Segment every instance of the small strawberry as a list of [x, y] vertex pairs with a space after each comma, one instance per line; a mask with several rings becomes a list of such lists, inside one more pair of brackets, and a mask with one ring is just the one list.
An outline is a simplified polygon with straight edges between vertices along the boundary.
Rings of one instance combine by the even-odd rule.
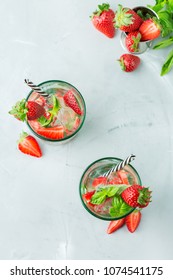
[[64, 100], [65, 104], [71, 108], [75, 112], [79, 115], [82, 115], [82, 112], [73, 93], [72, 90], [68, 90], [65, 94], [63, 98], [64, 98]]
[[140, 32], [142, 37], [141, 40], [144, 41], [151, 40], [155, 39], [159, 37], [161, 33], [161, 28], [157, 20], [153, 18], [152, 18], [145, 20], [141, 25], [139, 28], [139, 32]]
[[92, 197], [95, 192], [95, 191], [96, 190], [92, 191], [86, 193], [82, 195], [83, 199], [87, 202], [91, 202], [90, 201]]
[[29, 135], [25, 132], [23, 132], [20, 137], [20, 138], [18, 142], [18, 148], [22, 153], [36, 157], [41, 157], [42, 155], [42, 153], [39, 145], [35, 138], [33, 136]]
[[49, 139], [54, 140], [62, 139], [64, 136], [64, 130], [63, 126], [57, 126], [55, 127], [39, 127], [36, 131], [38, 134], [44, 137]]
[[141, 220], [141, 212], [138, 210], [136, 210], [130, 214], [125, 218], [125, 222], [128, 229], [132, 234], [137, 228], [138, 227]]
[[110, 222], [108, 228], [107, 229], [107, 233], [110, 234], [114, 232], [123, 226], [125, 222], [125, 218], [121, 218], [123, 219], [115, 220]]
[[130, 206], [133, 207], [138, 207], [142, 208], [146, 207], [149, 203], [151, 198], [151, 191], [148, 190], [150, 189], [139, 185], [132, 185], [124, 190], [121, 194], [122, 199]]
[[139, 44], [141, 37], [141, 35], [139, 31], [132, 31], [134, 32], [129, 32], [126, 37], [125, 40], [125, 44], [129, 52], [138, 52], [139, 50]]
[[45, 110], [43, 106], [34, 101], [26, 101], [26, 99], [22, 99], [22, 100], [16, 103], [9, 112], [11, 114], [16, 118], [19, 120], [24, 121], [29, 120], [33, 120], [37, 119], [43, 115], [45, 114]]
[[118, 8], [115, 14], [115, 27], [116, 27], [125, 32], [131, 32], [136, 30], [139, 28], [143, 21], [141, 17], [133, 10], [128, 8], [124, 8], [123, 6], [119, 4], [118, 7]]
[[118, 61], [120, 62], [120, 65], [123, 71], [127, 72], [131, 72], [137, 69], [140, 63], [140, 58], [137, 56], [130, 54], [123, 54]]
[[101, 4], [103, 5], [98, 5], [98, 10], [95, 11], [91, 17], [92, 22], [96, 29], [101, 32], [105, 35], [110, 38], [113, 38], [115, 34], [114, 19], [115, 15], [112, 9], [110, 9], [110, 5], [106, 3]]

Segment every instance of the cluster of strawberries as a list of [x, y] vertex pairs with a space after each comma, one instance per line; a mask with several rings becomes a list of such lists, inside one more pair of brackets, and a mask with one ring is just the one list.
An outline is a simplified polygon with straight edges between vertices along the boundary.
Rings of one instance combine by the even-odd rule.
[[[111, 9], [109, 4], [103, 3], [102, 5], [98, 5], [98, 10], [94, 12], [91, 18], [93, 24], [95, 28], [110, 38], [115, 37], [116, 29], [120, 29], [122, 31], [126, 33], [125, 43], [127, 50], [131, 53], [138, 52], [139, 47], [139, 43], [142, 42], [155, 39], [160, 36], [161, 28], [156, 18], [152, 18], [148, 14], [146, 19], [140, 10], [140, 14], [132, 9], [128, 8], [124, 8], [123, 6], [119, 4], [116, 12]], [[122, 70], [127, 72], [131, 72], [135, 70], [139, 66], [140, 62], [140, 58], [132, 54], [127, 53], [122, 55], [119, 60]]]

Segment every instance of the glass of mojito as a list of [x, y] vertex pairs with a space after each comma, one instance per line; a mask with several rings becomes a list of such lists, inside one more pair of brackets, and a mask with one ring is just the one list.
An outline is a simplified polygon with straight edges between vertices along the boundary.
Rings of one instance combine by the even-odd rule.
[[94, 216], [101, 219], [106, 220], [116, 220], [124, 218], [135, 210], [135, 208], [126, 203], [123, 199], [121, 194], [125, 190], [131, 186], [137, 185], [141, 185], [141, 180], [137, 172], [130, 164], [126, 165], [123, 169], [112, 173], [107, 177], [105, 177], [105, 173], [113, 167], [121, 162], [122, 160], [118, 158], [110, 157], [102, 158], [92, 163], [87, 167], [82, 176], [80, 182], [79, 191], [81, 200], [83, 205], [88, 212]]
[[48, 94], [48, 97], [45, 97], [38, 93], [33, 90], [30, 92], [26, 100], [27, 103], [34, 102], [40, 105], [44, 110], [44, 112], [37, 119], [27, 118], [27, 123], [29, 127], [36, 136], [42, 139], [50, 142], [63, 143], [68, 141], [74, 137], [79, 131], [82, 127], [85, 119], [86, 113], [86, 109], [85, 102], [80, 92], [72, 85], [66, 82], [58, 80], [51, 80], [42, 83], [38, 85], [40, 89]]

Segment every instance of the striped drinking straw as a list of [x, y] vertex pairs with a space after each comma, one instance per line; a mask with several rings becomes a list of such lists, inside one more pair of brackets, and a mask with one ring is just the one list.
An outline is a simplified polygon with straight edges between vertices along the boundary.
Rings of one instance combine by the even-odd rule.
[[124, 166], [128, 165], [131, 161], [135, 159], [136, 156], [132, 154], [133, 155], [128, 156], [125, 160], [121, 161], [120, 163], [113, 167], [102, 175], [103, 177], [107, 177], [113, 172], [119, 171], [120, 170], [124, 168]]
[[50, 95], [41, 89], [41, 88], [30, 81], [28, 80], [30, 79], [26, 79], [24, 80], [27, 85], [34, 91], [38, 93], [40, 95], [46, 98]]

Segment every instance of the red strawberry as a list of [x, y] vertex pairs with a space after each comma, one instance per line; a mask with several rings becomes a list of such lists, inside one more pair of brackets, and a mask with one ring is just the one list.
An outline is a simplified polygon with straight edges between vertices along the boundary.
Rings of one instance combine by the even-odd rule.
[[141, 218], [141, 212], [138, 210], [136, 210], [130, 214], [125, 218], [125, 222], [128, 229], [132, 234], [135, 230], [136, 230], [139, 225]]
[[93, 188], [94, 187], [98, 187], [96, 186], [103, 184], [104, 186], [107, 182], [107, 178], [105, 177], [98, 177], [94, 179], [92, 183]]
[[129, 52], [138, 52], [139, 50], [139, 44], [141, 37], [141, 35], [139, 31], [135, 31], [128, 33], [125, 39], [125, 43], [127, 48]]
[[65, 94], [64, 97], [63, 97], [66, 104], [68, 106], [75, 111], [78, 115], [82, 115], [82, 112], [73, 93], [72, 90], [68, 90]]
[[95, 192], [95, 191], [96, 190], [92, 191], [86, 193], [82, 195], [83, 199], [87, 201], [88, 202], [90, 202], [91, 198]]
[[109, 182], [109, 184], [115, 185], [118, 184], [122, 184], [123, 183], [120, 177], [116, 176], [112, 178]]
[[141, 40], [144, 41], [151, 40], [155, 39], [159, 37], [161, 33], [161, 28], [157, 20], [156, 22], [156, 19], [150, 19], [152, 18], [145, 20], [141, 25], [139, 29], [139, 33], [140, 32], [142, 37]]
[[38, 134], [44, 137], [49, 139], [54, 140], [62, 139], [64, 136], [64, 130], [63, 126], [57, 126], [55, 127], [39, 127], [36, 131]]
[[98, 10], [95, 11], [91, 17], [92, 22], [96, 29], [101, 32], [105, 35], [110, 38], [113, 38], [115, 34], [114, 19], [115, 15], [112, 9], [110, 9], [110, 5], [106, 3], [101, 4], [103, 5], [98, 5]]
[[10, 114], [14, 115], [14, 117], [22, 121], [29, 120], [34, 120], [40, 117], [45, 114], [45, 110], [43, 106], [34, 101], [27, 101], [24, 99], [22, 99], [22, 100], [16, 103], [15, 106], [12, 107], [12, 110], [9, 111]]
[[140, 58], [137, 56], [130, 54], [123, 54], [118, 61], [120, 62], [120, 65], [123, 71], [127, 72], [131, 72], [135, 70], [136, 70], [140, 63]]
[[107, 233], [110, 234], [117, 230], [123, 226], [125, 222], [125, 218], [121, 218], [123, 219], [115, 220], [110, 222], [108, 228], [107, 229]]
[[151, 198], [151, 191], [148, 190], [150, 189], [139, 185], [133, 185], [124, 190], [121, 194], [122, 199], [129, 205], [132, 207], [138, 207], [142, 208], [146, 207], [149, 203]]
[[128, 8], [124, 8], [123, 6], [119, 4], [118, 7], [117, 11], [115, 14], [115, 27], [116, 27], [125, 32], [131, 32], [136, 30], [139, 28], [143, 21], [141, 17], [133, 10]]
[[24, 131], [21, 135], [21, 136], [18, 143], [18, 147], [19, 149], [22, 153], [37, 157], [41, 157], [42, 155], [42, 153], [38, 143], [34, 137], [30, 135], [29, 135], [25, 132]]
[[128, 173], [124, 170], [120, 170], [118, 171], [117, 172], [118, 176], [119, 176], [122, 182], [122, 184], [130, 185], [129, 184], [128, 177]]

